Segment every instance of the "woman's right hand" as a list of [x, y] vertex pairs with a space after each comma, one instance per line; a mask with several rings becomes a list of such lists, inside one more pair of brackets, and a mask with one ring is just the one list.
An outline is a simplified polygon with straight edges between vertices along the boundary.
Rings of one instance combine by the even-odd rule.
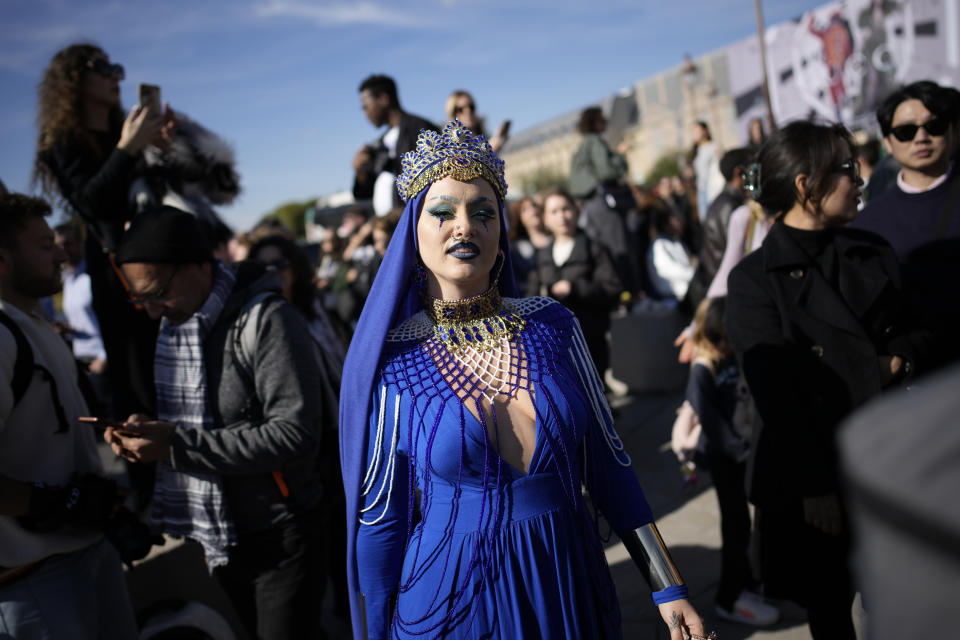
[[671, 640], [684, 640], [693, 636], [700, 637], [706, 637], [705, 627], [703, 621], [688, 600], [684, 598], [659, 605], [658, 609], [663, 621], [668, 625]]
[[678, 355], [678, 363], [689, 363], [695, 358], [693, 341], [689, 329], [685, 328], [677, 337], [673, 343], [675, 347], [679, 347], [680, 351]]
[[131, 155], [136, 155], [161, 134], [165, 121], [163, 114], [154, 114], [151, 110], [134, 105], [123, 124], [117, 148]]

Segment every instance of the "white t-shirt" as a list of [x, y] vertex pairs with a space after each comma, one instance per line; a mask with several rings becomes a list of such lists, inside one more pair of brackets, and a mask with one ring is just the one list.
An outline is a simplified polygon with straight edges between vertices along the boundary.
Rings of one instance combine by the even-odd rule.
[[[57, 397], [69, 422], [67, 431], [61, 431], [51, 396], [51, 385], [35, 370], [30, 386], [15, 407], [13, 401], [12, 380], [17, 348], [13, 335], [4, 327], [0, 328], [0, 474], [20, 482], [42, 482], [58, 485], [67, 484], [74, 472], [102, 473], [93, 427], [76, 421], [77, 416], [88, 415], [88, 409], [76, 381], [77, 371], [70, 349], [39, 311], [29, 314], [0, 300], [0, 308], [17, 323], [31, 344], [35, 364], [43, 365], [52, 375], [56, 383]], [[102, 537], [100, 532], [65, 529], [42, 534], [25, 530], [14, 517], [0, 516], [0, 566], [16, 567], [38, 561], [53, 554], [74, 551], [90, 545]]]
[[552, 255], [555, 265], [559, 267], [563, 266], [569, 258], [575, 245], [575, 239], [557, 240], [555, 238], [552, 248]]
[[[385, 216], [391, 211], [394, 205], [395, 174], [388, 171], [383, 171], [375, 179], [373, 191], [373, 208], [376, 216]], [[390, 158], [395, 158], [397, 154], [396, 149], [399, 136], [399, 126], [390, 128], [384, 135], [382, 141], [388, 152]]]

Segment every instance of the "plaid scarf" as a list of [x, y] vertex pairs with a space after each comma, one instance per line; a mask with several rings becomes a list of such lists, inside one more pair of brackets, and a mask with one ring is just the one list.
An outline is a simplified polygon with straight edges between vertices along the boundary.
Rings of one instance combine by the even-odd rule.
[[[217, 260], [211, 293], [200, 309], [188, 321], [174, 326], [164, 317], [157, 340], [154, 369], [157, 394], [158, 419], [174, 423], [186, 429], [212, 429], [213, 423], [206, 383], [203, 342], [219, 317], [236, 281], [235, 273]], [[172, 536], [192, 538], [203, 546], [208, 570], [227, 563], [229, 548], [238, 541], [224, 496], [221, 477], [214, 473], [175, 471], [167, 461], [160, 461], [157, 466], [152, 515], [153, 524], [156, 529]]]

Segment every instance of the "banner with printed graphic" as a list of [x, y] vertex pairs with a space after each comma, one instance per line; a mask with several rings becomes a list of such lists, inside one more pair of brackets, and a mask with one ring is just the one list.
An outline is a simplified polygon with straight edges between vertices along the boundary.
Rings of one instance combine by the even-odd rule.
[[[766, 31], [768, 71], [772, 106], [778, 124], [811, 116], [821, 120], [841, 121], [851, 128], [875, 129], [875, 109], [895, 87], [922, 79], [929, 79], [948, 86], [960, 86], [960, 0], [849, 0], [824, 5], [805, 14], [797, 20], [772, 26]], [[749, 120], [764, 114], [760, 77], [758, 43], [754, 36], [727, 48], [731, 77], [739, 80], [740, 86], [732, 86], [737, 113], [738, 128], [745, 137]]]

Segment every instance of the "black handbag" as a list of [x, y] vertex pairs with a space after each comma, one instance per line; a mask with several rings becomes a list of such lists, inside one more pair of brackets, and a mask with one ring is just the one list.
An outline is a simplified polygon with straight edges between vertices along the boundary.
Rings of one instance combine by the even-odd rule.
[[636, 207], [636, 201], [631, 190], [626, 184], [616, 181], [608, 181], [597, 186], [597, 192], [603, 199], [607, 207], [622, 214]]

